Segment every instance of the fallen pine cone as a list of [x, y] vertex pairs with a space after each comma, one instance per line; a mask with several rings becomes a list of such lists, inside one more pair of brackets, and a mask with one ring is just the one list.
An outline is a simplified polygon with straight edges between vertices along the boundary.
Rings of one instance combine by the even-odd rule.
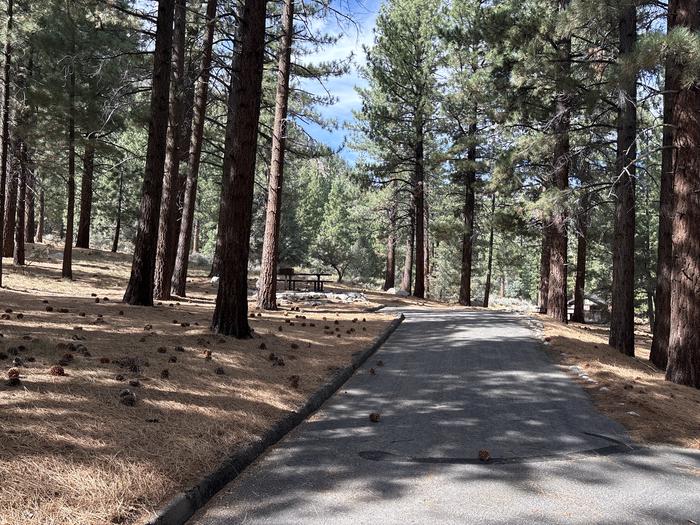
[[491, 456], [489, 451], [485, 449], [481, 449], [483, 450], [480, 450], [478, 456], [480, 461], [484, 462], [488, 462], [491, 460]]
[[19, 378], [20, 374], [20, 373], [19, 369], [12, 367], [14, 368], [10, 368], [7, 373], [9, 379], [18, 378]]
[[223, 367], [218, 367], [215, 369], [215, 373], [218, 375], [225, 375], [225, 371]]
[[62, 366], [57, 365], [50, 367], [49, 373], [50, 375], [57, 376], [65, 376], [65, 372]]
[[374, 413], [370, 413], [369, 417], [370, 421], [374, 423], [378, 423], [380, 420], [380, 414], [375, 412]]
[[290, 383], [293, 388], [298, 389], [299, 387], [300, 377], [297, 375], [291, 375], [293, 376], [289, 376]]
[[126, 406], [134, 406], [136, 402], [136, 397], [134, 393], [127, 389], [125, 389], [119, 392], [120, 403]]
[[160, 374], [161, 379], [168, 379], [169, 377], [169, 370], [167, 369], [163, 369]]
[[380, 361], [377, 361], [376, 365], [379, 367], [383, 367], [384, 365], [383, 361], [382, 360], [378, 360]]
[[370, 375], [375, 375], [376, 373], [376, 372], [374, 368], [370, 368], [369, 371]]

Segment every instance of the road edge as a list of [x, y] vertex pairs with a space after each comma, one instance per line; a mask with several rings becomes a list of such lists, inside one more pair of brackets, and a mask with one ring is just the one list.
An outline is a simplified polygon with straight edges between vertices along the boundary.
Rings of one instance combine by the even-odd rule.
[[406, 317], [399, 313], [366, 350], [353, 353], [351, 364], [339, 370], [328, 382], [317, 389], [300, 408], [288, 414], [280, 420], [264, 434], [254, 441], [227, 458], [218, 468], [203, 478], [195, 485], [183, 492], [178, 493], [150, 518], [146, 521], [146, 525], [182, 525], [198, 510], [226, 485], [232, 481], [270, 447], [278, 442], [324, 404], [354, 373], [370, 357], [375, 353], [399, 326]]

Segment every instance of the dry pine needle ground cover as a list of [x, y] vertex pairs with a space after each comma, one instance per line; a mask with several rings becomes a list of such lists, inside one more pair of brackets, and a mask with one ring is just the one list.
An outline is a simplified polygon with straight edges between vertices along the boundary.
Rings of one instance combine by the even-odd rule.
[[[216, 292], [201, 269], [191, 280], [188, 299], [170, 301], [153, 308], [131, 307], [120, 302], [130, 267], [130, 258], [125, 255], [75, 249], [74, 282], [60, 280], [60, 261], [35, 254], [26, 269], [16, 269], [5, 259], [5, 288], [0, 293], [0, 371], [0, 525], [137, 523], [176, 492], [215, 468], [227, 454], [261, 433], [288, 412], [299, 406], [340, 367], [350, 364], [353, 353], [363, 349], [387, 326], [391, 316], [361, 312], [372, 303], [310, 308], [299, 311], [259, 312], [250, 320], [257, 336], [248, 342], [219, 337], [208, 332]], [[21, 385], [9, 386], [7, 374], [16, 367]], [[136, 397], [127, 395], [119, 397], [127, 389]]]
[[599, 409], [626, 427], [632, 438], [641, 443], [668, 444], [700, 449], [700, 390], [665, 382], [663, 372], [658, 370], [648, 361], [651, 338], [650, 334], [638, 328], [636, 335], [636, 359], [626, 356], [607, 345], [608, 331], [606, 327], [573, 323], [566, 326], [541, 315], [535, 316], [544, 323], [544, 334], [551, 356], [569, 371], [569, 366], [577, 366], [597, 383], [581, 382]]

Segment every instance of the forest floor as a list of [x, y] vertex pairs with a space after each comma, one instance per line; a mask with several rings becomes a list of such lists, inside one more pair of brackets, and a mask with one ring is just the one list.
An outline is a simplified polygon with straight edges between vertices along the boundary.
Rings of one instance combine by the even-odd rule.
[[[632, 438], [640, 443], [676, 445], [689, 448], [700, 449], [700, 390], [671, 383], [664, 380], [664, 374], [648, 361], [652, 335], [640, 325], [636, 328], [636, 358], [624, 355], [607, 345], [608, 330], [606, 326], [571, 323], [565, 326], [542, 315], [536, 315], [544, 324], [544, 334], [551, 356], [582, 384], [600, 410], [627, 428]], [[591, 381], [578, 377], [584, 373]]]
[[[93, 250], [74, 250], [74, 281], [61, 280], [61, 259], [49, 257], [61, 250], [29, 245], [27, 267], [15, 268], [7, 258], [4, 262], [4, 288], [0, 293], [1, 332], [0, 357], [0, 525], [133, 523], [141, 521], [176, 492], [187, 487], [217, 466], [229, 453], [264, 432], [287, 413], [301, 406], [339, 368], [350, 364], [354, 352], [368, 347], [393, 317], [365, 310], [380, 303], [382, 293], [353, 304], [331, 304], [297, 311], [259, 312], [250, 321], [256, 336], [247, 342], [213, 335], [208, 331], [216, 290], [206, 276], [207, 268], [194, 268], [188, 287], [189, 297], [169, 301], [152, 308], [134, 307], [120, 303], [130, 270], [131, 256]], [[7, 374], [16, 357], [20, 360], [20, 386], [8, 386]], [[136, 395], [133, 407], [120, 403], [120, 392], [127, 388]], [[65, 375], [52, 375], [50, 369], [61, 361]]]

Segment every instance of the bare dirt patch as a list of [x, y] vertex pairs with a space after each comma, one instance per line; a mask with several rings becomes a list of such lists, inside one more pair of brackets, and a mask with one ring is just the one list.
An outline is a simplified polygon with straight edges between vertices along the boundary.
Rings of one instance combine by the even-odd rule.
[[[271, 313], [251, 310], [255, 338], [245, 341], [212, 335], [208, 330], [216, 290], [202, 270], [195, 271], [189, 286], [191, 297], [169, 301], [152, 308], [134, 307], [120, 303], [131, 262], [129, 256], [75, 249], [74, 282], [60, 280], [60, 261], [34, 255], [28, 268], [16, 269], [6, 260], [5, 290], [0, 291], [1, 334], [0, 398], [0, 525], [138, 523], [172, 495], [215, 468], [223, 458], [261, 433], [290, 411], [296, 409], [339, 368], [350, 364], [353, 353], [365, 348], [389, 323], [391, 316], [363, 312], [370, 304], [351, 304], [327, 313], [302, 308]], [[16, 358], [21, 385], [8, 386], [8, 372]], [[59, 365], [66, 375], [52, 375], [51, 368]]]
[[[636, 358], [625, 356], [607, 344], [608, 331], [606, 327], [582, 325], [573, 323], [567, 326], [557, 323], [542, 315], [535, 316], [544, 323], [544, 337], [549, 344], [547, 348], [553, 358], [582, 383], [599, 409], [625, 426], [634, 440], [644, 443], [668, 444], [691, 448], [700, 449], [700, 390], [674, 384], [664, 380], [664, 374], [648, 361], [651, 338], [648, 332], [640, 327], [636, 334]], [[581, 380], [571, 368], [576, 366], [596, 383]]]

